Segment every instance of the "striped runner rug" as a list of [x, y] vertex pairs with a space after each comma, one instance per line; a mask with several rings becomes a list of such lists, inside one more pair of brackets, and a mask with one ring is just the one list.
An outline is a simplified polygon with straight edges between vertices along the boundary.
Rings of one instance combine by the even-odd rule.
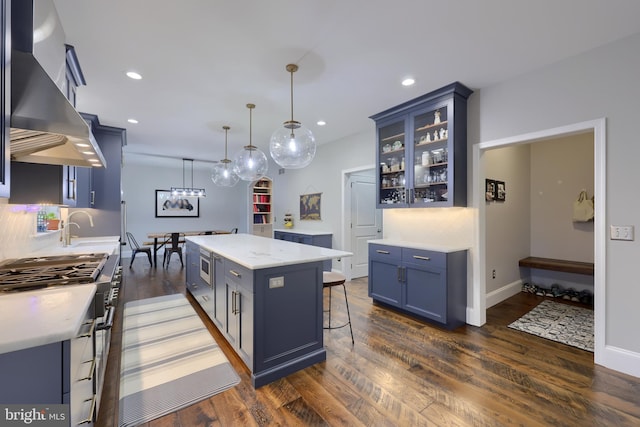
[[135, 426], [183, 408], [237, 385], [241, 380], [185, 296], [181, 293], [129, 302], [125, 304], [123, 323], [119, 413], [119, 426]]

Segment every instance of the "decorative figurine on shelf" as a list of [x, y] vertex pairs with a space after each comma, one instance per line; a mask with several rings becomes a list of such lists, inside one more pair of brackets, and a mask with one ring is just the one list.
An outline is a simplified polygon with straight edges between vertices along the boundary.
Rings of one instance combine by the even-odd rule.
[[439, 110], [436, 110], [434, 114], [434, 124], [438, 124], [441, 123], [440, 112]]
[[293, 217], [291, 213], [286, 213], [284, 216], [284, 227], [287, 228], [293, 228]]
[[431, 142], [431, 135], [428, 133], [427, 133], [425, 138], [425, 142]]
[[446, 130], [443, 128], [441, 128], [439, 133], [440, 139], [445, 139], [446, 137]]
[[439, 139], [439, 135], [437, 130], [435, 130], [433, 134], [433, 140], [436, 141]]

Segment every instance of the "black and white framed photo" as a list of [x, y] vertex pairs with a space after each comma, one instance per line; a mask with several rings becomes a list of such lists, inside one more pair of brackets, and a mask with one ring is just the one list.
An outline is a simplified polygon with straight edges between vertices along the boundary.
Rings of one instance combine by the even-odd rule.
[[488, 201], [494, 201], [496, 197], [496, 181], [491, 179], [486, 179], [485, 182], [485, 200]]
[[156, 190], [155, 217], [186, 217], [195, 218], [199, 217], [199, 198], [195, 196], [172, 195], [169, 190]]
[[506, 199], [506, 185], [504, 181], [495, 181], [495, 200], [497, 201], [504, 202]]

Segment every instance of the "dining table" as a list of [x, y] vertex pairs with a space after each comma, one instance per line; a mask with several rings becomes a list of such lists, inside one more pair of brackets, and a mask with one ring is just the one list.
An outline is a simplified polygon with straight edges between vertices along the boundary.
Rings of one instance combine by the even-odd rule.
[[157, 253], [167, 242], [168, 238], [170, 242], [170, 237], [174, 234], [178, 234], [182, 236], [195, 236], [213, 234], [231, 234], [231, 231], [227, 230], [209, 230], [205, 231], [184, 231], [176, 232], [178, 231], [166, 232], [156, 232], [148, 233], [147, 238], [153, 240], [145, 243], [145, 245], [152, 245], [153, 251], [153, 264], [157, 267]]

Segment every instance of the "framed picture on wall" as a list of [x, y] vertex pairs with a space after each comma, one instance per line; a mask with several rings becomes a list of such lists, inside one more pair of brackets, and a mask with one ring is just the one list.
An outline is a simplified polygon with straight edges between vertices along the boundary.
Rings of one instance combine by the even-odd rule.
[[495, 181], [495, 200], [498, 201], [504, 202], [506, 199], [506, 185], [504, 181]]
[[496, 197], [496, 181], [491, 179], [486, 179], [485, 182], [485, 197], [486, 201], [494, 201]]
[[175, 218], [180, 217], [191, 217], [189, 218], [199, 217], [199, 198], [195, 196], [185, 196], [179, 195], [175, 196], [168, 190], [156, 190], [155, 211], [155, 217], [171, 217]]
[[321, 197], [322, 193], [315, 193], [313, 194], [305, 194], [300, 196], [300, 220], [321, 220]]

